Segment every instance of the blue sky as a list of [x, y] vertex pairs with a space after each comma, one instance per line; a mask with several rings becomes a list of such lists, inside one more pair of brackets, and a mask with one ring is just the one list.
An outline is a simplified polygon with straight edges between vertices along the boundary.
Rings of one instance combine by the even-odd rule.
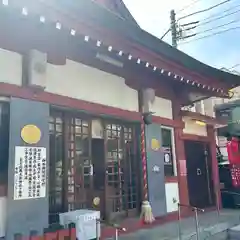
[[[226, 33], [207, 38], [203, 40], [196, 41], [186, 44], [179, 45], [179, 49], [199, 60], [203, 62], [218, 68], [224, 67], [229, 68], [236, 64], [240, 63], [240, 28], [239, 29], [227, 32]], [[169, 0], [165, 1], [155, 0], [123, 0], [132, 14], [143, 29], [160, 38], [169, 27], [170, 18], [169, 15], [170, 10], [174, 8], [176, 12], [194, 1], [195, 0]], [[217, 16], [239, 10], [238, 13], [232, 15], [214, 22], [200, 26], [194, 30], [190, 30], [189, 34], [206, 30], [236, 20], [237, 22], [224, 27], [219, 28], [197, 36], [196, 38], [216, 32], [235, 27], [240, 27], [240, 3], [239, 0], [229, 0], [229, 2], [210, 11], [190, 17], [180, 21], [180, 25], [188, 22], [202, 20], [214, 14], [221, 14]], [[190, 7], [181, 12], [176, 15], [177, 18], [208, 7], [217, 4], [223, 0], [198, 0], [198, 2]], [[166, 42], [171, 43], [171, 38], [169, 33], [164, 39]], [[232, 7], [236, 7], [227, 13], [221, 12]], [[240, 66], [234, 69], [240, 71]]]

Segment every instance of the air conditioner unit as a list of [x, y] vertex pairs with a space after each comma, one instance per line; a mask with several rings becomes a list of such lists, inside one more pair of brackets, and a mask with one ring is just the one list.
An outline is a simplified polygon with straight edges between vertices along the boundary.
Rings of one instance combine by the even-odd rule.
[[46, 81], [47, 61], [47, 54], [36, 50], [32, 50], [29, 52], [28, 59], [28, 78], [27, 76], [28, 81], [27, 81], [29, 86], [42, 88], [45, 89], [46, 87]]

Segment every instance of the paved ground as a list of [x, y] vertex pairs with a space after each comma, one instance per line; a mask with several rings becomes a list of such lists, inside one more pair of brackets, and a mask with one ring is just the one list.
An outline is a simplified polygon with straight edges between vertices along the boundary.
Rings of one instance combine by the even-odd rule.
[[[226, 233], [223, 232], [232, 226], [240, 224], [240, 210], [224, 210], [220, 212], [220, 216], [217, 212], [204, 213], [199, 216], [199, 220], [201, 235], [200, 239], [203, 240], [208, 239], [215, 240], [221, 240], [226, 239]], [[178, 236], [178, 222], [174, 222], [166, 224], [150, 229], [145, 229], [137, 231], [137, 232], [126, 235], [119, 237], [119, 240], [175, 240], [179, 239]], [[195, 222], [193, 217], [182, 220], [181, 225], [181, 230], [182, 240], [196, 240]]]

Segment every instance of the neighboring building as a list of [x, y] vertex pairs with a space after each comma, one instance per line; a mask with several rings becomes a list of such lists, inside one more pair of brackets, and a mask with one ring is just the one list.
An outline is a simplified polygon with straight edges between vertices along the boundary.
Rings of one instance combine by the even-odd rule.
[[[202, 100], [193, 104], [192, 106], [188, 107], [184, 107], [184, 109], [188, 109], [190, 111], [196, 112], [206, 116], [215, 117], [215, 113], [214, 108], [215, 106], [234, 101], [240, 99], [240, 87], [237, 87], [231, 90], [232, 96], [231, 98], [223, 98], [213, 97]], [[216, 142], [219, 147], [219, 148], [224, 159], [227, 160], [227, 154], [226, 145], [227, 141], [226, 137], [222, 136], [218, 136], [217, 132], [216, 135]], [[220, 69], [222, 70], [236, 75], [240, 75], [239, 71], [230, 71], [224, 68]], [[219, 126], [219, 124], [215, 127], [220, 128], [222, 127], [221, 123]]]
[[[0, 212], [7, 211], [0, 216], [0, 230], [11, 240], [14, 233], [23, 233], [26, 237], [32, 229], [40, 232], [51, 222], [57, 221], [57, 215], [62, 212], [83, 208], [92, 208], [93, 199], [97, 197], [101, 199], [99, 209], [104, 219], [119, 217], [124, 219], [138, 216], [143, 196], [141, 149], [140, 144], [140, 128], [143, 110], [153, 112], [153, 124], [146, 126], [146, 142], [148, 181], [148, 194], [156, 216], [165, 219], [177, 216], [178, 203], [206, 208], [217, 205], [215, 193], [219, 191], [214, 129], [215, 119], [186, 111], [181, 111], [182, 107], [207, 97], [228, 97], [228, 90], [240, 84], [240, 77], [207, 66], [163, 42], [145, 31], [141, 30], [120, 0], [98, 1], [83, 0], [79, 1], [23, 1], [5, 1], [0, 6], [0, 27], [2, 34], [0, 41], [0, 78], [1, 116], [0, 137], [1, 185]], [[149, 143], [156, 139], [160, 141], [161, 150], [151, 147]], [[134, 222], [127, 226], [134, 229]], [[161, 171], [153, 171], [158, 165]]]
[[[213, 97], [205, 99], [195, 103], [193, 106], [187, 107], [190, 111], [197, 112], [211, 117], [215, 117], [214, 107], [215, 105], [219, 105], [225, 103], [226, 103], [240, 99], [240, 87], [237, 87], [231, 90], [232, 94], [232, 97], [230, 98], [223, 98]], [[221, 70], [232, 74], [239, 75], [240, 77], [240, 73], [239, 72], [234, 70], [232, 71], [229, 70], [225, 68], [221, 68]]]

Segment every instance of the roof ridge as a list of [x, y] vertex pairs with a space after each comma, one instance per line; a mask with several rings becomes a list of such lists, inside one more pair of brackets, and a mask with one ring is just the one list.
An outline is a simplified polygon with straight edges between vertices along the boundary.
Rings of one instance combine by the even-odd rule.
[[113, 10], [111, 7], [107, 7], [107, 1], [105, 4], [101, 4], [99, 1], [95, 0], [91, 0], [92, 2], [96, 4], [100, 7], [106, 10], [112, 14], [126, 21], [131, 24], [135, 24], [134, 25], [139, 27], [138, 23], [137, 22], [128, 9], [123, 1], [124, 0], [110, 0], [111, 4], [113, 4]]
[[119, 9], [121, 15], [128, 21], [129, 21], [134, 24], [138, 26], [139, 28], [139, 26], [136, 20], [131, 13], [127, 7], [123, 0], [114, 0], [118, 2], [115, 3], [122, 9]]

